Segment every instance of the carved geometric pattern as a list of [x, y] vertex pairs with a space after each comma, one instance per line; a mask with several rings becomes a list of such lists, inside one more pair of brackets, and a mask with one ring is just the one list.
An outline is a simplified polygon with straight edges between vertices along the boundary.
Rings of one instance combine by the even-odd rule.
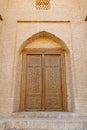
[[61, 96], [62, 98], [61, 87], [61, 71], [60, 73], [61, 67], [60, 69], [61, 63], [61, 56], [59, 55], [45, 55], [45, 94], [46, 92], [45, 99], [46, 109], [51, 109], [49, 110], [53, 109], [57, 109], [61, 110], [62, 108], [62, 101]]
[[41, 93], [42, 89], [41, 91], [42, 86], [41, 81], [42, 80], [41, 77], [41, 55], [27, 55], [27, 72], [26, 79], [27, 77], [26, 86], [27, 86], [26, 89], [26, 100], [25, 104], [26, 110], [29, 109], [41, 109]]
[[36, 0], [36, 9], [41, 10], [49, 10], [50, 8], [50, 0]]
[[44, 109], [49, 110], [62, 110], [62, 93], [61, 76], [61, 55], [59, 54], [53, 55], [55, 54], [44, 54], [46, 55], [38, 54], [28, 54], [26, 58], [26, 77], [26, 89], [25, 106], [25, 110], [40, 110]]

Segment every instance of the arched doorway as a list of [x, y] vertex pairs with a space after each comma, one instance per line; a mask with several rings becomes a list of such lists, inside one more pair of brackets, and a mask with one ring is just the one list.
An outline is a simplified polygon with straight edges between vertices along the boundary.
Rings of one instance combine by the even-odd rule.
[[[64, 64], [65, 56], [65, 52], [60, 42], [56, 44], [58, 45], [54, 47], [52, 47], [52, 45], [50, 45], [52, 41], [49, 39], [49, 35], [46, 35], [49, 33], [42, 32], [43, 35], [39, 37], [37, 39], [36, 37], [35, 44], [33, 40], [30, 44], [25, 44], [27, 45], [23, 50], [23, 58], [22, 77], [22, 85], [21, 92], [20, 109], [21, 111], [40, 110], [51, 110], [62, 111], [67, 110], [67, 103], [66, 92], [65, 73], [65, 62]], [[38, 42], [36, 42], [36, 40], [39, 41], [39, 47], [41, 48], [36, 47], [38, 46]], [[49, 41], [49, 45], [46, 44], [45, 41]], [[54, 37], [53, 42], [53, 44], [56, 43], [54, 40], [55, 39]], [[45, 43], [47, 46], [44, 47]], [[39, 34], [41, 35], [41, 33]], [[40, 45], [41, 43], [41, 47]], [[33, 38], [34, 40], [34, 37]], [[50, 40], [47, 40], [48, 39]]]

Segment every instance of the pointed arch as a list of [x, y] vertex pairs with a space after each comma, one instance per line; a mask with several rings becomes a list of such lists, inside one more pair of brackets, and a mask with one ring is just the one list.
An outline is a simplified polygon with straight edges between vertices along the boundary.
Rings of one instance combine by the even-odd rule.
[[34, 41], [40, 38], [44, 38], [44, 37], [52, 40], [57, 43], [61, 46], [61, 49], [68, 51], [68, 49], [65, 43], [65, 42], [55, 35], [49, 32], [45, 31], [40, 31], [42, 32], [39, 32], [35, 34], [30, 37], [25, 41], [24, 42], [21, 46], [19, 50], [19, 52], [22, 52], [25, 47]]
[[[69, 78], [71, 74], [70, 75], [71, 70], [69, 70], [70, 68], [70, 62], [69, 51], [67, 47], [65, 42], [55, 35], [49, 32], [45, 31], [40, 31], [42, 32], [39, 32], [33, 35], [23, 42], [19, 49], [18, 54], [17, 60], [18, 62], [16, 66], [17, 68], [17, 73], [18, 73], [16, 77], [17, 80], [14, 81], [18, 81], [16, 83], [16, 87], [15, 92], [18, 96], [16, 97], [17, 103], [15, 107], [16, 112], [17, 111], [21, 111], [19, 110], [23, 111], [20, 108], [21, 101], [21, 97], [22, 97], [24, 96], [20, 94], [23, 94], [23, 88], [22, 83], [23, 85], [22, 81], [24, 80], [23, 76], [25, 72], [24, 68], [22, 71], [22, 67], [24, 66], [23, 59], [23, 54], [25, 53], [24, 49], [25, 51], [27, 47], [30, 47], [29, 43], [30, 44], [32, 44], [34, 41], [37, 47], [36, 40], [40, 41], [38, 40], [41, 40], [38, 38], [45, 39], [43, 38], [47, 38], [50, 40], [48, 41], [53, 40], [53, 42], [54, 40], [53, 45], [55, 42], [62, 47], [60, 48], [64, 50], [65, 51], [59, 50], [58, 49], [57, 47], [57, 51], [61, 51], [64, 53], [63, 64], [64, 62], [63, 67], [61, 67], [64, 71], [63, 77], [64, 81], [64, 86], [66, 83], [65, 92], [66, 90], [65, 95], [69, 96], [68, 97], [68, 99], [66, 96], [66, 100], [65, 104], [67, 108], [65, 109], [71, 111], [72, 107], [72, 98], [70, 97], [74, 97], [71, 95], [73, 95], [71, 91], [73, 90], [71, 89], [70, 91], [71, 86], [70, 88], [71, 84], [71, 79]], [[51, 50], [48, 47], [49, 51]], [[30, 49], [31, 51], [33, 50], [31, 49]], [[19, 91], [16, 90], [19, 89]], [[64, 100], [65, 102], [65, 97]], [[23, 104], [23, 99], [22, 102]]]

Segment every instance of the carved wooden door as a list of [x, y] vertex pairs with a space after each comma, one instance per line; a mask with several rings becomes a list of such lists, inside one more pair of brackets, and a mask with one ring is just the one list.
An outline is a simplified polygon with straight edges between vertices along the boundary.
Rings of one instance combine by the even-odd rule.
[[25, 106], [25, 110], [62, 110], [63, 106], [62, 105], [62, 93], [61, 76], [61, 55], [59, 54], [27, 54], [26, 59], [26, 83]]

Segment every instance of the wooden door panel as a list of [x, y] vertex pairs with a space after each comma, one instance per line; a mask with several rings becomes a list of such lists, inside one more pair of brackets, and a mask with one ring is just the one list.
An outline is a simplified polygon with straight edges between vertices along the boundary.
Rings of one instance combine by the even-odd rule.
[[61, 96], [62, 95], [58, 96], [60, 95], [53, 96], [55, 95], [49, 95], [51, 96], [46, 96], [46, 104], [45, 102], [46, 106], [45, 108], [48, 110], [62, 110], [61, 99], [62, 101]]
[[61, 110], [62, 108], [62, 94], [61, 90], [62, 92], [61, 88], [62, 90], [61, 86], [62, 88], [61, 83], [61, 66], [60, 68], [61, 62], [61, 56], [59, 55], [45, 55], [45, 99], [46, 109], [51, 110], [51, 109], [54, 110]]
[[51, 55], [53, 54], [49, 55], [45, 55], [45, 67], [50, 66], [50, 67], [55, 66], [59, 66], [60, 64], [60, 57], [61, 59], [60, 54], [56, 55]]
[[37, 110], [37, 109], [41, 110], [42, 105], [41, 104], [41, 95], [28, 95], [26, 99], [25, 110]]
[[41, 109], [41, 104], [42, 98], [41, 100], [42, 92], [42, 81], [41, 77], [42, 79], [41, 74], [41, 55], [27, 55], [27, 63], [26, 78], [26, 92], [25, 103], [25, 107], [26, 111], [28, 109]]
[[28, 96], [30, 93], [30, 95], [33, 94], [37, 95], [35, 94], [41, 94], [41, 88], [42, 90], [41, 85], [42, 87], [41, 80], [41, 68], [40, 67], [38, 68], [39, 67], [33, 68], [34, 67], [29, 67], [27, 70], [27, 85], [26, 92], [28, 92]]
[[45, 69], [45, 90], [47, 94], [45, 95], [53, 94], [54, 94], [54, 93], [58, 95], [60, 92], [61, 94], [61, 86], [60, 73], [60, 69], [57, 67], [48, 67], [46, 68]]
[[41, 65], [41, 55], [34, 55], [36, 54], [32, 55], [34, 54], [30, 55], [31, 54], [27, 55], [27, 66], [36, 67], [40, 67]]

